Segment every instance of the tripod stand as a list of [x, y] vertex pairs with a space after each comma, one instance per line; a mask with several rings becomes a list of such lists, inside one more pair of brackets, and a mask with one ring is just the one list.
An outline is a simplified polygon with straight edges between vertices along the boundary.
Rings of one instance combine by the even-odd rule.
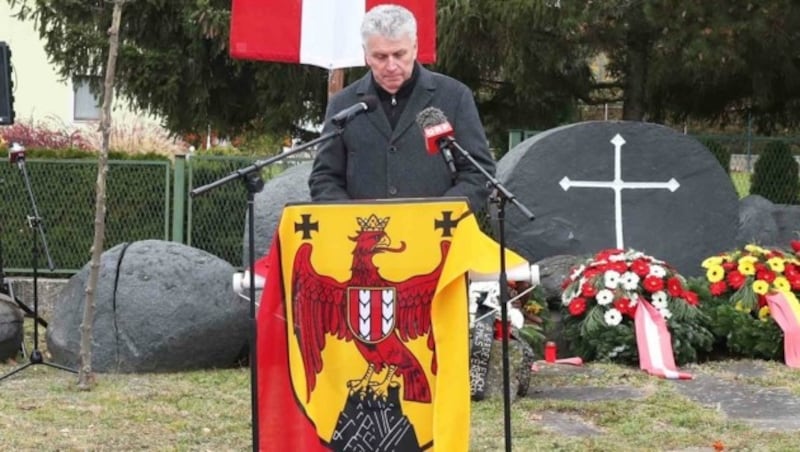
[[37, 231], [46, 258], [48, 268], [52, 271], [55, 267], [52, 260], [47, 243], [42, 220], [39, 214], [25, 163], [24, 153], [17, 149], [12, 158], [12, 164], [15, 160], [23, 178], [24, 184], [30, 200], [32, 214], [27, 217], [28, 226], [31, 230], [31, 260], [33, 279], [33, 313], [34, 319], [33, 342], [33, 348], [29, 356], [29, 362], [0, 377], [0, 381], [5, 379], [31, 366], [40, 364], [77, 374], [76, 370], [53, 363], [46, 362], [39, 348], [38, 295], [38, 270], [39, 242], [37, 238]]

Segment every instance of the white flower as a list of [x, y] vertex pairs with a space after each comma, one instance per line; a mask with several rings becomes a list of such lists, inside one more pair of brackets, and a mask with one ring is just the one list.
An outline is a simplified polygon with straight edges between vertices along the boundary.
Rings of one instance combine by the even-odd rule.
[[654, 306], [661, 305], [665, 307], [668, 299], [666, 292], [662, 291], [656, 291], [658, 292], [654, 292], [651, 296], [651, 301]]
[[657, 299], [654, 297], [652, 301], [652, 305], [657, 309], [666, 309], [668, 305], [667, 302], [666, 297]]
[[599, 305], [607, 305], [613, 302], [614, 298], [614, 294], [611, 290], [607, 289], [602, 289], [597, 293], [596, 297], [595, 297]]
[[617, 326], [622, 320], [622, 314], [617, 310], [612, 308], [606, 311], [604, 315], [604, 319], [607, 325], [612, 326]]
[[666, 308], [662, 308], [658, 309], [659, 312], [665, 320], [671, 318], [672, 316], [672, 314], [670, 310], [665, 307]]
[[666, 274], [666, 270], [661, 266], [652, 264], [653, 265], [650, 265], [649, 275], [655, 276], [659, 278], [663, 278]]
[[609, 270], [604, 273], [604, 286], [610, 289], [614, 289], [618, 287], [620, 279], [620, 275], [617, 271]]
[[638, 294], [629, 294], [628, 299], [629, 297], [629, 306], [632, 307], [636, 306], [638, 304], [638, 300], [639, 298]]
[[639, 276], [635, 273], [630, 271], [628, 271], [621, 275], [621, 283], [623, 288], [630, 291], [635, 290], [638, 286], [639, 280], [640, 280]]
[[508, 310], [507, 315], [508, 315], [508, 319], [511, 325], [520, 330], [524, 325], [524, 316], [520, 310], [515, 308], [513, 308]]

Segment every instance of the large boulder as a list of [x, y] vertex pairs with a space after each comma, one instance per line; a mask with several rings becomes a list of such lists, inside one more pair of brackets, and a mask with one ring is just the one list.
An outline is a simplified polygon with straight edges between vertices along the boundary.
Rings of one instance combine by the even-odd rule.
[[739, 228], [737, 234], [737, 245], [743, 246], [749, 243], [755, 243], [766, 246], [788, 247], [790, 240], [797, 239], [800, 235], [800, 206], [795, 205], [775, 204], [769, 200], [759, 195], [750, 195], [740, 200], [739, 215]]
[[[231, 276], [235, 270], [229, 263], [204, 251], [173, 242], [149, 240], [116, 246], [102, 254], [95, 298], [95, 310], [93, 327], [92, 368], [100, 372], [154, 372], [226, 367], [236, 364], [248, 344], [249, 305], [237, 297], [232, 288]], [[74, 368], [79, 364], [80, 334], [86, 296], [85, 290], [90, 269], [88, 264], [71, 278], [56, 302], [53, 317], [48, 326], [46, 340], [54, 362]]]
[[0, 293], [0, 363], [16, 356], [20, 350], [23, 338], [23, 316], [21, 310], [12, 300], [12, 299], [4, 294]]
[[506, 225], [509, 247], [533, 261], [556, 255], [589, 255], [606, 248], [633, 248], [669, 262], [685, 275], [698, 275], [701, 271], [699, 264], [705, 257], [731, 248], [735, 243], [738, 219], [738, 196], [730, 179], [713, 155], [698, 140], [660, 125], [629, 121], [594, 121], [567, 125], [541, 133], [517, 145], [498, 162], [497, 178], [537, 217], [531, 222], [512, 205], [508, 204]]
[[[257, 259], [267, 253], [274, 233], [279, 223], [284, 206], [289, 203], [311, 202], [310, 193], [308, 185], [308, 178], [311, 172], [312, 162], [307, 162], [292, 167], [266, 182], [262, 191], [256, 194], [254, 198], [255, 244], [255, 255]], [[246, 268], [250, 266], [249, 257], [249, 218], [246, 217], [243, 247], [243, 266]]]

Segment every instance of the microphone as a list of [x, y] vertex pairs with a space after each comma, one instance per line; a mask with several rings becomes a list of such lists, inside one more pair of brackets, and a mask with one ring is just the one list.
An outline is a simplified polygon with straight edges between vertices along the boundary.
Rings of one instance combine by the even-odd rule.
[[439, 109], [435, 107], [427, 107], [420, 112], [416, 118], [416, 122], [422, 130], [425, 140], [427, 150], [429, 154], [441, 153], [451, 173], [451, 176], [455, 179], [457, 172], [452, 154], [449, 148], [449, 142], [453, 140], [454, 131], [443, 112]]
[[8, 156], [9, 158], [9, 163], [13, 165], [15, 163], [22, 158], [24, 161], [25, 153], [25, 148], [18, 143], [14, 142], [9, 150]]
[[344, 125], [356, 116], [362, 113], [374, 111], [377, 108], [379, 101], [377, 97], [373, 95], [367, 95], [362, 98], [362, 101], [337, 113], [331, 118], [331, 122], [338, 127], [342, 127]]

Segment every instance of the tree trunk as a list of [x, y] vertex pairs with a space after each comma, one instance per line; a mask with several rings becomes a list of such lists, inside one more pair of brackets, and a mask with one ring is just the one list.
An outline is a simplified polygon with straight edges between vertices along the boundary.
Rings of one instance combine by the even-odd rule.
[[94, 382], [91, 364], [92, 351], [93, 325], [95, 310], [95, 295], [99, 274], [100, 262], [104, 244], [106, 201], [106, 183], [108, 168], [108, 155], [111, 121], [111, 110], [115, 73], [119, 44], [119, 33], [123, 4], [128, 0], [114, 0], [111, 26], [108, 31], [109, 39], [109, 50], [105, 73], [100, 129], [102, 134], [102, 142], [98, 162], [98, 168], [96, 184], [96, 196], [94, 229], [94, 237], [91, 249], [91, 257], [90, 272], [86, 288], [86, 301], [81, 326], [80, 355], [80, 364], [78, 376], [78, 388], [89, 391]]
[[627, 59], [628, 70], [625, 80], [623, 111], [623, 120], [643, 121], [646, 110], [646, 90], [648, 67], [648, 61], [647, 44], [639, 42], [630, 44]]
[[344, 81], [344, 69], [334, 69], [329, 71], [328, 84], [328, 100], [333, 96], [332, 95], [343, 89]]

